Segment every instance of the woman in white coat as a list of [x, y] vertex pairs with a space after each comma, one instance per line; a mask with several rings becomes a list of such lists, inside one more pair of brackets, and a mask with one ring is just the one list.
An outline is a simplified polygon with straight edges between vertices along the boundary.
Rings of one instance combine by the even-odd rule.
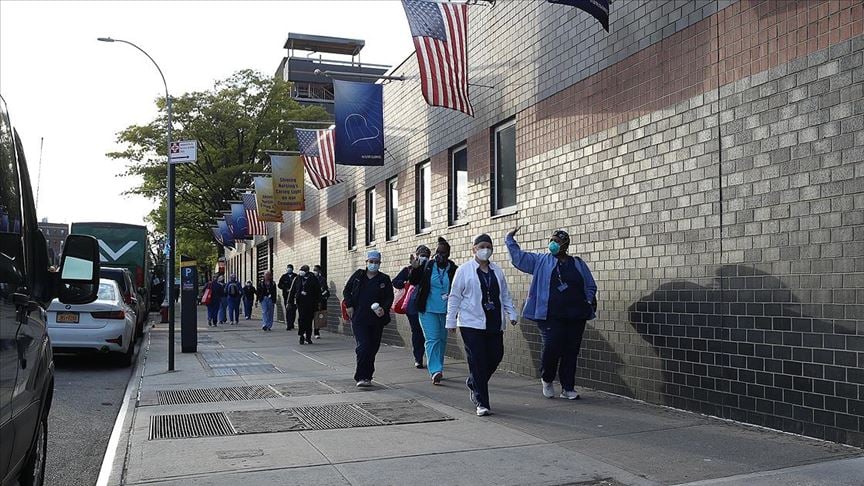
[[518, 318], [502, 268], [490, 262], [493, 247], [491, 238], [485, 233], [474, 238], [473, 245], [474, 258], [459, 267], [454, 276], [449, 295], [446, 326], [452, 334], [458, 325], [462, 336], [469, 368], [469, 377], [465, 380], [478, 416], [485, 416], [490, 414], [488, 383], [503, 358], [503, 333], [508, 319], [515, 326]]

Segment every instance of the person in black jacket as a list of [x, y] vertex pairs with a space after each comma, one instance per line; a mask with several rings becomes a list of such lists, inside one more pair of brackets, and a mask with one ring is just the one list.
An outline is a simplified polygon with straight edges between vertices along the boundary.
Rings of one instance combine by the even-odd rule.
[[288, 264], [286, 268], [286, 273], [281, 276], [278, 282], [278, 288], [282, 290], [283, 304], [285, 312], [286, 326], [286, 330], [292, 330], [294, 327], [296, 316], [296, 307], [289, 304], [288, 295], [294, 280], [298, 277], [294, 272], [294, 268], [292, 264]]
[[244, 308], [244, 315], [246, 320], [251, 320], [252, 310], [253, 305], [255, 302], [256, 290], [253, 285], [251, 280], [247, 280], [247, 281], [242, 291]]
[[298, 309], [298, 331], [300, 344], [312, 344], [311, 338], [314, 315], [320, 305], [320, 301], [321, 291], [319, 282], [316, 276], [309, 273], [309, 269], [308, 265], [303, 265], [293, 283], [289, 293], [288, 302]]
[[262, 308], [262, 330], [268, 331], [272, 330], [274, 309], [277, 298], [278, 287], [272, 278], [272, 272], [268, 270], [264, 274], [264, 278], [258, 288], [257, 294], [259, 302]]
[[347, 314], [351, 320], [356, 343], [357, 364], [354, 377], [358, 387], [367, 387], [372, 385], [375, 357], [380, 347], [384, 326], [390, 322], [390, 312], [394, 297], [391, 279], [388, 275], [379, 271], [381, 259], [381, 253], [375, 249], [367, 253], [366, 268], [358, 270], [349, 278], [343, 291]]
[[410, 283], [416, 286], [416, 307], [425, 338], [425, 347], [428, 363], [428, 369], [433, 385], [439, 385], [443, 378], [443, 369], [447, 340], [446, 322], [447, 314], [447, 303], [451, 287], [457, 266], [449, 257], [450, 253], [450, 244], [443, 238], [438, 238], [438, 245], [433, 259], [421, 265], [418, 259], [412, 262], [412, 270], [410, 276]]
[[[327, 311], [328, 302], [330, 295], [329, 287], [325, 276], [320, 265], [315, 265], [313, 268], [313, 273], [318, 279], [321, 290], [321, 296], [319, 308], [316, 310], [322, 311]], [[315, 339], [320, 339], [320, 329], [316, 321], [313, 332]]]
[[[425, 346], [425, 339], [417, 311], [412, 308], [405, 313], [411, 327], [413, 355], [415, 360], [414, 364], [416, 368], [421, 369], [425, 368], [424, 362]], [[397, 289], [407, 290], [410, 284], [409, 281], [411, 271], [414, 267], [410, 265], [402, 269], [399, 273], [393, 280], [393, 287]], [[424, 245], [419, 245], [415, 251], [412, 261], [418, 261], [423, 266], [429, 259], [431, 252], [429, 248]]]

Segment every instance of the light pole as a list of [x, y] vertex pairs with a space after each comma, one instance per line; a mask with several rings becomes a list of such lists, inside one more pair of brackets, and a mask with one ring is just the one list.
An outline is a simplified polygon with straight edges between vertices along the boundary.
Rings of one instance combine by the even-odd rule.
[[175, 322], [174, 303], [175, 299], [174, 284], [175, 234], [175, 168], [171, 161], [170, 149], [172, 138], [172, 104], [165, 79], [160, 67], [148, 53], [134, 43], [124, 40], [107, 37], [101, 37], [96, 40], [104, 42], [117, 42], [127, 44], [140, 51], [151, 61], [158, 71], [162, 79], [165, 90], [165, 94], [167, 114], [167, 143], [166, 152], [168, 157], [167, 164], [167, 219], [166, 224], [167, 228], [166, 289], [169, 331], [168, 342], [168, 371], [174, 371], [174, 344]]

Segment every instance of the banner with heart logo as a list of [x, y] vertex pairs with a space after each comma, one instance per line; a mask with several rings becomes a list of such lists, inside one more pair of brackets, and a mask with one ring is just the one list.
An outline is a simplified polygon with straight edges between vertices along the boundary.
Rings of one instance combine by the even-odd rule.
[[335, 155], [337, 164], [360, 166], [384, 166], [383, 90], [380, 84], [334, 80], [335, 116]]
[[304, 186], [304, 165], [300, 156], [291, 156], [270, 154], [271, 168], [273, 179], [273, 196], [276, 209], [283, 211], [301, 211], [305, 209]]
[[252, 239], [249, 230], [249, 223], [245, 208], [242, 202], [233, 202], [230, 204], [231, 210], [231, 214], [234, 225], [234, 234], [235, 240], [240, 239]]
[[258, 210], [258, 219], [262, 221], [277, 222], [282, 222], [282, 215], [275, 205], [273, 187], [273, 181], [272, 177], [255, 177], [254, 180], [256, 203]]

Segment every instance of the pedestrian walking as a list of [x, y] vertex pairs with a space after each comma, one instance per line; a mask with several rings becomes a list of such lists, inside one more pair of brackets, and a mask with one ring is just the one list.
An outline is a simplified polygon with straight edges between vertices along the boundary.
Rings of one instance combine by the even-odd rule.
[[278, 282], [278, 288], [282, 290], [283, 305], [285, 310], [286, 330], [293, 330], [296, 318], [296, 307], [289, 305], [288, 298], [289, 292], [294, 280], [297, 276], [294, 272], [294, 268], [292, 264], [288, 264], [286, 268], [286, 273], [281, 276]]
[[448, 301], [447, 327], [452, 334], [458, 326], [463, 340], [469, 371], [466, 381], [471, 401], [475, 404], [477, 416], [490, 415], [490, 407], [488, 383], [503, 358], [503, 333], [508, 318], [514, 326], [518, 318], [504, 274], [500, 267], [490, 261], [493, 250], [491, 236], [482, 233], [473, 240], [473, 258], [458, 268], [454, 277]]
[[294, 280], [291, 288], [289, 291], [289, 303], [297, 309], [298, 313], [297, 320], [298, 324], [299, 344], [312, 344], [313, 321], [316, 312], [320, 305], [321, 292], [319, 280], [315, 275], [310, 274], [308, 265], [303, 265]]
[[[425, 348], [425, 339], [424, 334], [416, 308], [413, 306], [405, 312], [411, 328], [412, 346], [415, 368], [420, 369], [425, 368], [424, 362]], [[409, 265], [402, 269], [393, 280], [393, 286], [394, 288], [406, 291], [410, 283], [409, 281], [413, 263], [416, 262], [420, 265], [424, 265], [428, 262], [431, 252], [429, 248], [424, 245], [419, 245], [409, 260]]]
[[239, 321], [240, 306], [242, 297], [242, 287], [235, 274], [230, 275], [229, 281], [225, 287], [225, 292], [227, 299], [227, 312], [228, 310], [227, 320], [233, 325], [237, 325]]
[[588, 266], [581, 258], [568, 255], [570, 240], [569, 233], [560, 229], [553, 232], [548, 242], [548, 253], [532, 253], [522, 251], [515, 239], [518, 227], [508, 234], [505, 240], [513, 265], [522, 272], [533, 275], [529, 293], [523, 311], [525, 317], [537, 323], [542, 339], [540, 374], [543, 395], [548, 398], [555, 398], [554, 380], [557, 376], [562, 388], [561, 397], [572, 400], [579, 399], [579, 394], [575, 390], [575, 375], [578, 356], [587, 321], [595, 318], [597, 286]]
[[205, 291], [209, 289], [210, 291], [210, 299], [206, 306], [207, 306], [208, 320], [208, 326], [216, 327], [219, 319], [219, 311], [221, 307], [222, 298], [224, 294], [224, 286], [220, 283], [217, 274], [205, 287]]
[[244, 313], [245, 320], [250, 320], [252, 315], [252, 308], [255, 301], [256, 291], [255, 287], [253, 285], [251, 280], [248, 280], [242, 290], [243, 299]]
[[354, 378], [358, 387], [367, 387], [372, 385], [375, 358], [380, 346], [384, 326], [390, 322], [390, 312], [393, 302], [393, 291], [391, 279], [387, 274], [380, 272], [381, 254], [378, 250], [372, 250], [367, 253], [366, 268], [357, 270], [348, 280], [343, 291], [347, 314], [351, 321], [356, 343], [356, 369]]
[[[317, 310], [326, 312], [330, 295], [329, 286], [325, 276], [320, 265], [315, 265], [313, 268], [313, 273], [318, 280], [321, 291], [321, 295], [319, 307]], [[320, 331], [320, 327], [317, 319], [315, 319], [313, 332], [315, 339], [321, 339]]]
[[224, 291], [226, 283], [225, 285], [224, 275], [219, 274], [217, 278], [220, 285], [223, 291], [220, 300], [219, 304], [218, 316], [219, 324], [225, 324], [227, 321], [227, 312], [228, 298]]
[[268, 331], [272, 330], [274, 314], [274, 307], [277, 300], [277, 294], [278, 290], [277, 285], [273, 280], [272, 275], [272, 271], [267, 270], [264, 274], [264, 278], [257, 290], [257, 297], [262, 309], [262, 330]]
[[439, 237], [434, 258], [421, 265], [417, 259], [412, 262], [412, 270], [410, 276], [410, 283], [416, 286], [416, 306], [425, 339], [425, 349], [428, 362], [428, 369], [431, 380], [434, 385], [439, 385], [443, 379], [444, 356], [446, 351], [447, 337], [446, 325], [448, 300], [452, 281], [458, 266], [449, 259], [450, 253], [450, 245], [445, 239]]

